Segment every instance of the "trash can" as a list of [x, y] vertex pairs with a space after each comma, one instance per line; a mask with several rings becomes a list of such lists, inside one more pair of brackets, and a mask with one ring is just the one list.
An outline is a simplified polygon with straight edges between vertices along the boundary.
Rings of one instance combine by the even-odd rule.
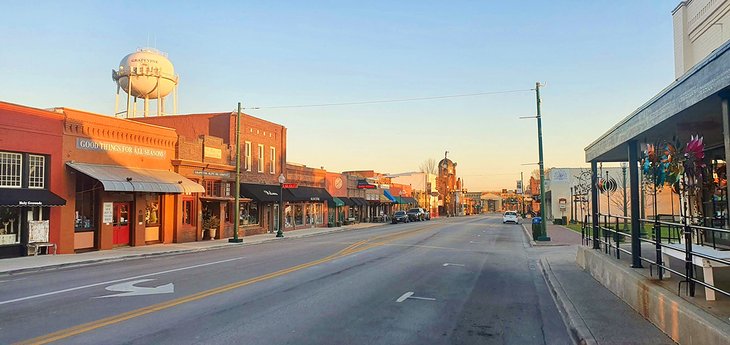
[[541, 217], [536, 217], [532, 218], [532, 234], [533, 240], [536, 240], [540, 237], [541, 233], [541, 225], [542, 221]]

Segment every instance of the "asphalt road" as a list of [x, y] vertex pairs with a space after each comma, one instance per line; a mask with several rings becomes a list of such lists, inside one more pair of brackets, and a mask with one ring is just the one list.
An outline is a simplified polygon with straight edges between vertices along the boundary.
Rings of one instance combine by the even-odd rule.
[[534, 260], [530, 256], [521, 226], [502, 225], [499, 218], [464, 217], [394, 225], [196, 253], [116, 262], [5, 277], [0, 284], [0, 343], [125, 344], [542, 344], [570, 344], [571, 340]]

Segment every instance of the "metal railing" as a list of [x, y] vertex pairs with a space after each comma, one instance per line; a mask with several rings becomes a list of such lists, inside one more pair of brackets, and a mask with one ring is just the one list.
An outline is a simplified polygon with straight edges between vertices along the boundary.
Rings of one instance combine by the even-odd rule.
[[[681, 291], [682, 284], [686, 284], [687, 295], [694, 297], [696, 284], [730, 297], [730, 291], [723, 290], [710, 283], [697, 279], [693, 261], [695, 257], [717, 263], [730, 266], [730, 260], [716, 257], [699, 252], [695, 250], [697, 246], [705, 246], [716, 250], [723, 246], [717, 244], [717, 239], [730, 235], [730, 230], [676, 222], [659, 220], [660, 216], [656, 219], [640, 219], [641, 236], [639, 238], [640, 242], [653, 245], [655, 252], [655, 260], [641, 255], [639, 260], [650, 265], [650, 275], [654, 275], [652, 268], [656, 267], [658, 279], [663, 281], [665, 271], [675, 274], [683, 279], [678, 284], [678, 295]], [[632, 239], [631, 228], [623, 226], [631, 221], [630, 217], [614, 215], [598, 214], [598, 236], [594, 238], [592, 219], [591, 215], [585, 215], [581, 228], [581, 236], [583, 245], [593, 245], [594, 241], [598, 242], [598, 248], [603, 250], [607, 255], [615, 255], [619, 260], [622, 253], [632, 255], [630, 243]], [[662, 260], [666, 249], [683, 252], [684, 256], [684, 272], [672, 269]], [[647, 224], [650, 231], [646, 233], [642, 230], [647, 229]], [[677, 247], [680, 242], [684, 247]], [[623, 243], [627, 244], [624, 249]]]

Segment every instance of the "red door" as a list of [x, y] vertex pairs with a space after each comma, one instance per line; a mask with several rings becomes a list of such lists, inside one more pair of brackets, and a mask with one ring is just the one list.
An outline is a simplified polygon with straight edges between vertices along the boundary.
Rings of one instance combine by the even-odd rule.
[[129, 245], [130, 241], [129, 220], [129, 203], [116, 203], [116, 201], [113, 205], [113, 245], [117, 246], [124, 245]]

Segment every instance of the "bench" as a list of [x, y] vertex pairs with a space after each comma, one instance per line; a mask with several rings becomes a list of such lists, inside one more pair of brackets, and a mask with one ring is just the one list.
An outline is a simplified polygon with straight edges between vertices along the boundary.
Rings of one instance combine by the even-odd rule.
[[27, 255], [38, 255], [40, 251], [40, 248], [46, 248], [46, 254], [49, 254], [50, 248], [53, 248], [53, 255], [57, 254], [56, 253], [57, 248], [55, 243], [45, 242], [41, 242], [37, 243], [29, 243], [27, 246], [27, 251], [28, 249]]
[[[722, 263], [710, 260], [703, 257], [692, 255], [693, 265], [702, 267], [704, 280], [705, 283], [714, 286], [714, 268], [725, 268], [729, 266]], [[663, 244], [662, 253], [662, 260], [665, 266], [669, 267], [669, 256], [685, 261], [685, 244]], [[712, 258], [730, 261], [730, 251], [720, 251], [707, 246], [693, 245], [692, 251]], [[709, 288], [705, 287], [705, 294], [706, 300], [711, 301], [716, 300], [716, 296], [715, 291]], [[671, 274], [667, 272], [665, 274], [668, 278]]]

